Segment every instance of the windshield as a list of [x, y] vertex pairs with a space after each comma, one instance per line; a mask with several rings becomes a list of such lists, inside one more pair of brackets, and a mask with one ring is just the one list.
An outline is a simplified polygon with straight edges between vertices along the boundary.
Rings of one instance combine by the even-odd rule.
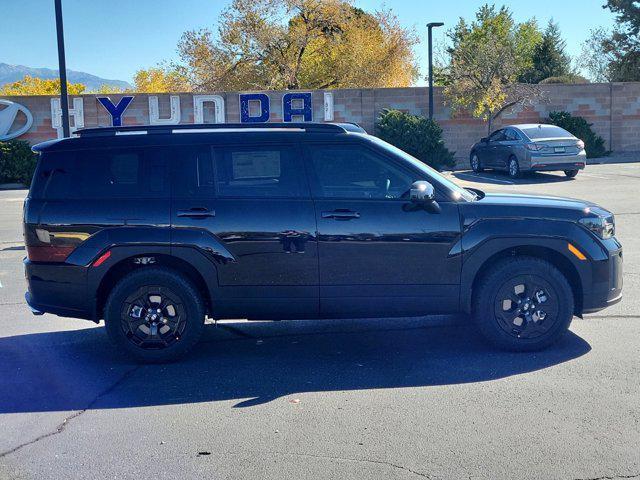
[[467, 190], [441, 174], [436, 170], [404, 151], [372, 135], [367, 135], [367, 138], [390, 153], [401, 158], [410, 163], [426, 175], [425, 180], [432, 179], [436, 182], [442, 185], [452, 193], [454, 200], [458, 200], [463, 199], [467, 201], [474, 201], [477, 196], [474, 192]]
[[520, 128], [529, 138], [533, 140], [547, 138], [562, 138], [573, 137], [573, 135], [567, 131], [559, 127], [551, 125], [539, 125], [537, 126], [524, 128]]

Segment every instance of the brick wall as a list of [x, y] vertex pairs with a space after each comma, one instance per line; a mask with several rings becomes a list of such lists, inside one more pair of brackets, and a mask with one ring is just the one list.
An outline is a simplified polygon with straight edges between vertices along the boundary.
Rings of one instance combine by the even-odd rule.
[[[518, 108], [505, 114], [495, 123], [495, 127], [513, 123], [541, 122], [552, 110], [563, 110], [585, 117], [593, 126], [596, 132], [604, 138], [609, 149], [618, 152], [631, 152], [640, 151], [640, 83], [561, 85], [544, 85], [544, 100], [529, 109]], [[428, 115], [428, 89], [421, 87], [409, 88], [377, 89], [350, 89], [334, 90], [334, 120], [356, 122], [373, 134], [376, 116], [385, 108], [393, 108], [419, 115]], [[443, 128], [445, 142], [458, 158], [465, 158], [468, 154], [469, 146], [486, 134], [486, 124], [465, 114], [452, 117], [451, 112], [444, 102], [442, 89], [436, 88], [434, 94], [434, 106], [435, 118]], [[52, 128], [51, 111], [51, 97], [42, 96], [2, 97], [21, 104], [33, 112], [34, 124], [27, 133], [20, 137], [33, 143], [57, 137], [57, 132]], [[85, 127], [111, 125], [111, 119], [108, 113], [99, 103], [96, 95], [82, 95]], [[134, 100], [122, 117], [125, 125], [149, 124], [149, 94], [135, 94]], [[225, 122], [240, 122], [238, 92], [217, 93], [225, 99]], [[180, 94], [181, 123], [193, 123], [194, 118], [192, 94]], [[267, 92], [270, 98], [271, 113], [270, 121], [282, 121], [282, 92]], [[314, 91], [312, 95], [313, 121], [324, 121], [324, 91]], [[169, 94], [158, 94], [160, 117], [169, 117]], [[212, 112], [205, 108], [205, 121], [211, 121]], [[115, 105], [122, 95], [109, 95]]]

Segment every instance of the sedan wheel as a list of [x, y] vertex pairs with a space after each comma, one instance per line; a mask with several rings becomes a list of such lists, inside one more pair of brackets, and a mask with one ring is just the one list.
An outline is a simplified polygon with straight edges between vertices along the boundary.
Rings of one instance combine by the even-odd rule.
[[509, 161], [508, 173], [511, 178], [519, 178], [521, 175], [520, 169], [518, 161], [515, 157], [511, 157]]
[[481, 163], [477, 155], [478, 154], [473, 154], [470, 162], [473, 172], [478, 173], [482, 172], [483, 170]]

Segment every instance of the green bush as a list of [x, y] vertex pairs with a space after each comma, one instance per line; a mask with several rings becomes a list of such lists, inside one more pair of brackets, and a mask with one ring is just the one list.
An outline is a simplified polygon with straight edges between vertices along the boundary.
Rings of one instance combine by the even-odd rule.
[[11, 140], [4, 142], [0, 142], [0, 183], [21, 183], [29, 187], [36, 166], [38, 155], [32, 152], [29, 142], [18, 140]]
[[595, 133], [591, 128], [592, 124], [588, 123], [583, 117], [575, 116], [565, 111], [550, 112], [547, 122], [558, 126], [568, 131], [585, 143], [585, 149], [588, 158], [595, 158], [604, 156], [609, 154], [605, 147], [604, 139]]
[[442, 129], [436, 122], [423, 117], [404, 113], [397, 110], [385, 109], [381, 114], [376, 123], [376, 135], [383, 140], [401, 149], [434, 168], [440, 170], [446, 167], [454, 167], [454, 154], [446, 148], [442, 139]]

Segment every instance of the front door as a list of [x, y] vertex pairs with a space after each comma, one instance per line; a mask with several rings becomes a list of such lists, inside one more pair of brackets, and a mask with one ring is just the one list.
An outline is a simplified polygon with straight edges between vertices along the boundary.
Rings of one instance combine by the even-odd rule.
[[404, 198], [410, 187], [420, 174], [384, 155], [361, 144], [317, 145], [309, 148], [308, 164], [317, 217], [320, 276], [320, 314], [327, 316], [385, 316], [418, 315], [439, 311], [444, 312], [455, 311], [458, 305], [461, 258], [450, 254], [451, 246], [459, 236], [460, 228], [457, 204], [442, 200], [440, 213], [429, 212], [410, 203]]
[[315, 317], [318, 312], [318, 265], [315, 215], [298, 147], [291, 145], [245, 145], [179, 147], [173, 150], [174, 180], [172, 207], [172, 226], [174, 244], [179, 244], [184, 237], [187, 244], [194, 236], [219, 247], [220, 258], [216, 259], [218, 293], [213, 300], [215, 315], [222, 317], [270, 318]]

